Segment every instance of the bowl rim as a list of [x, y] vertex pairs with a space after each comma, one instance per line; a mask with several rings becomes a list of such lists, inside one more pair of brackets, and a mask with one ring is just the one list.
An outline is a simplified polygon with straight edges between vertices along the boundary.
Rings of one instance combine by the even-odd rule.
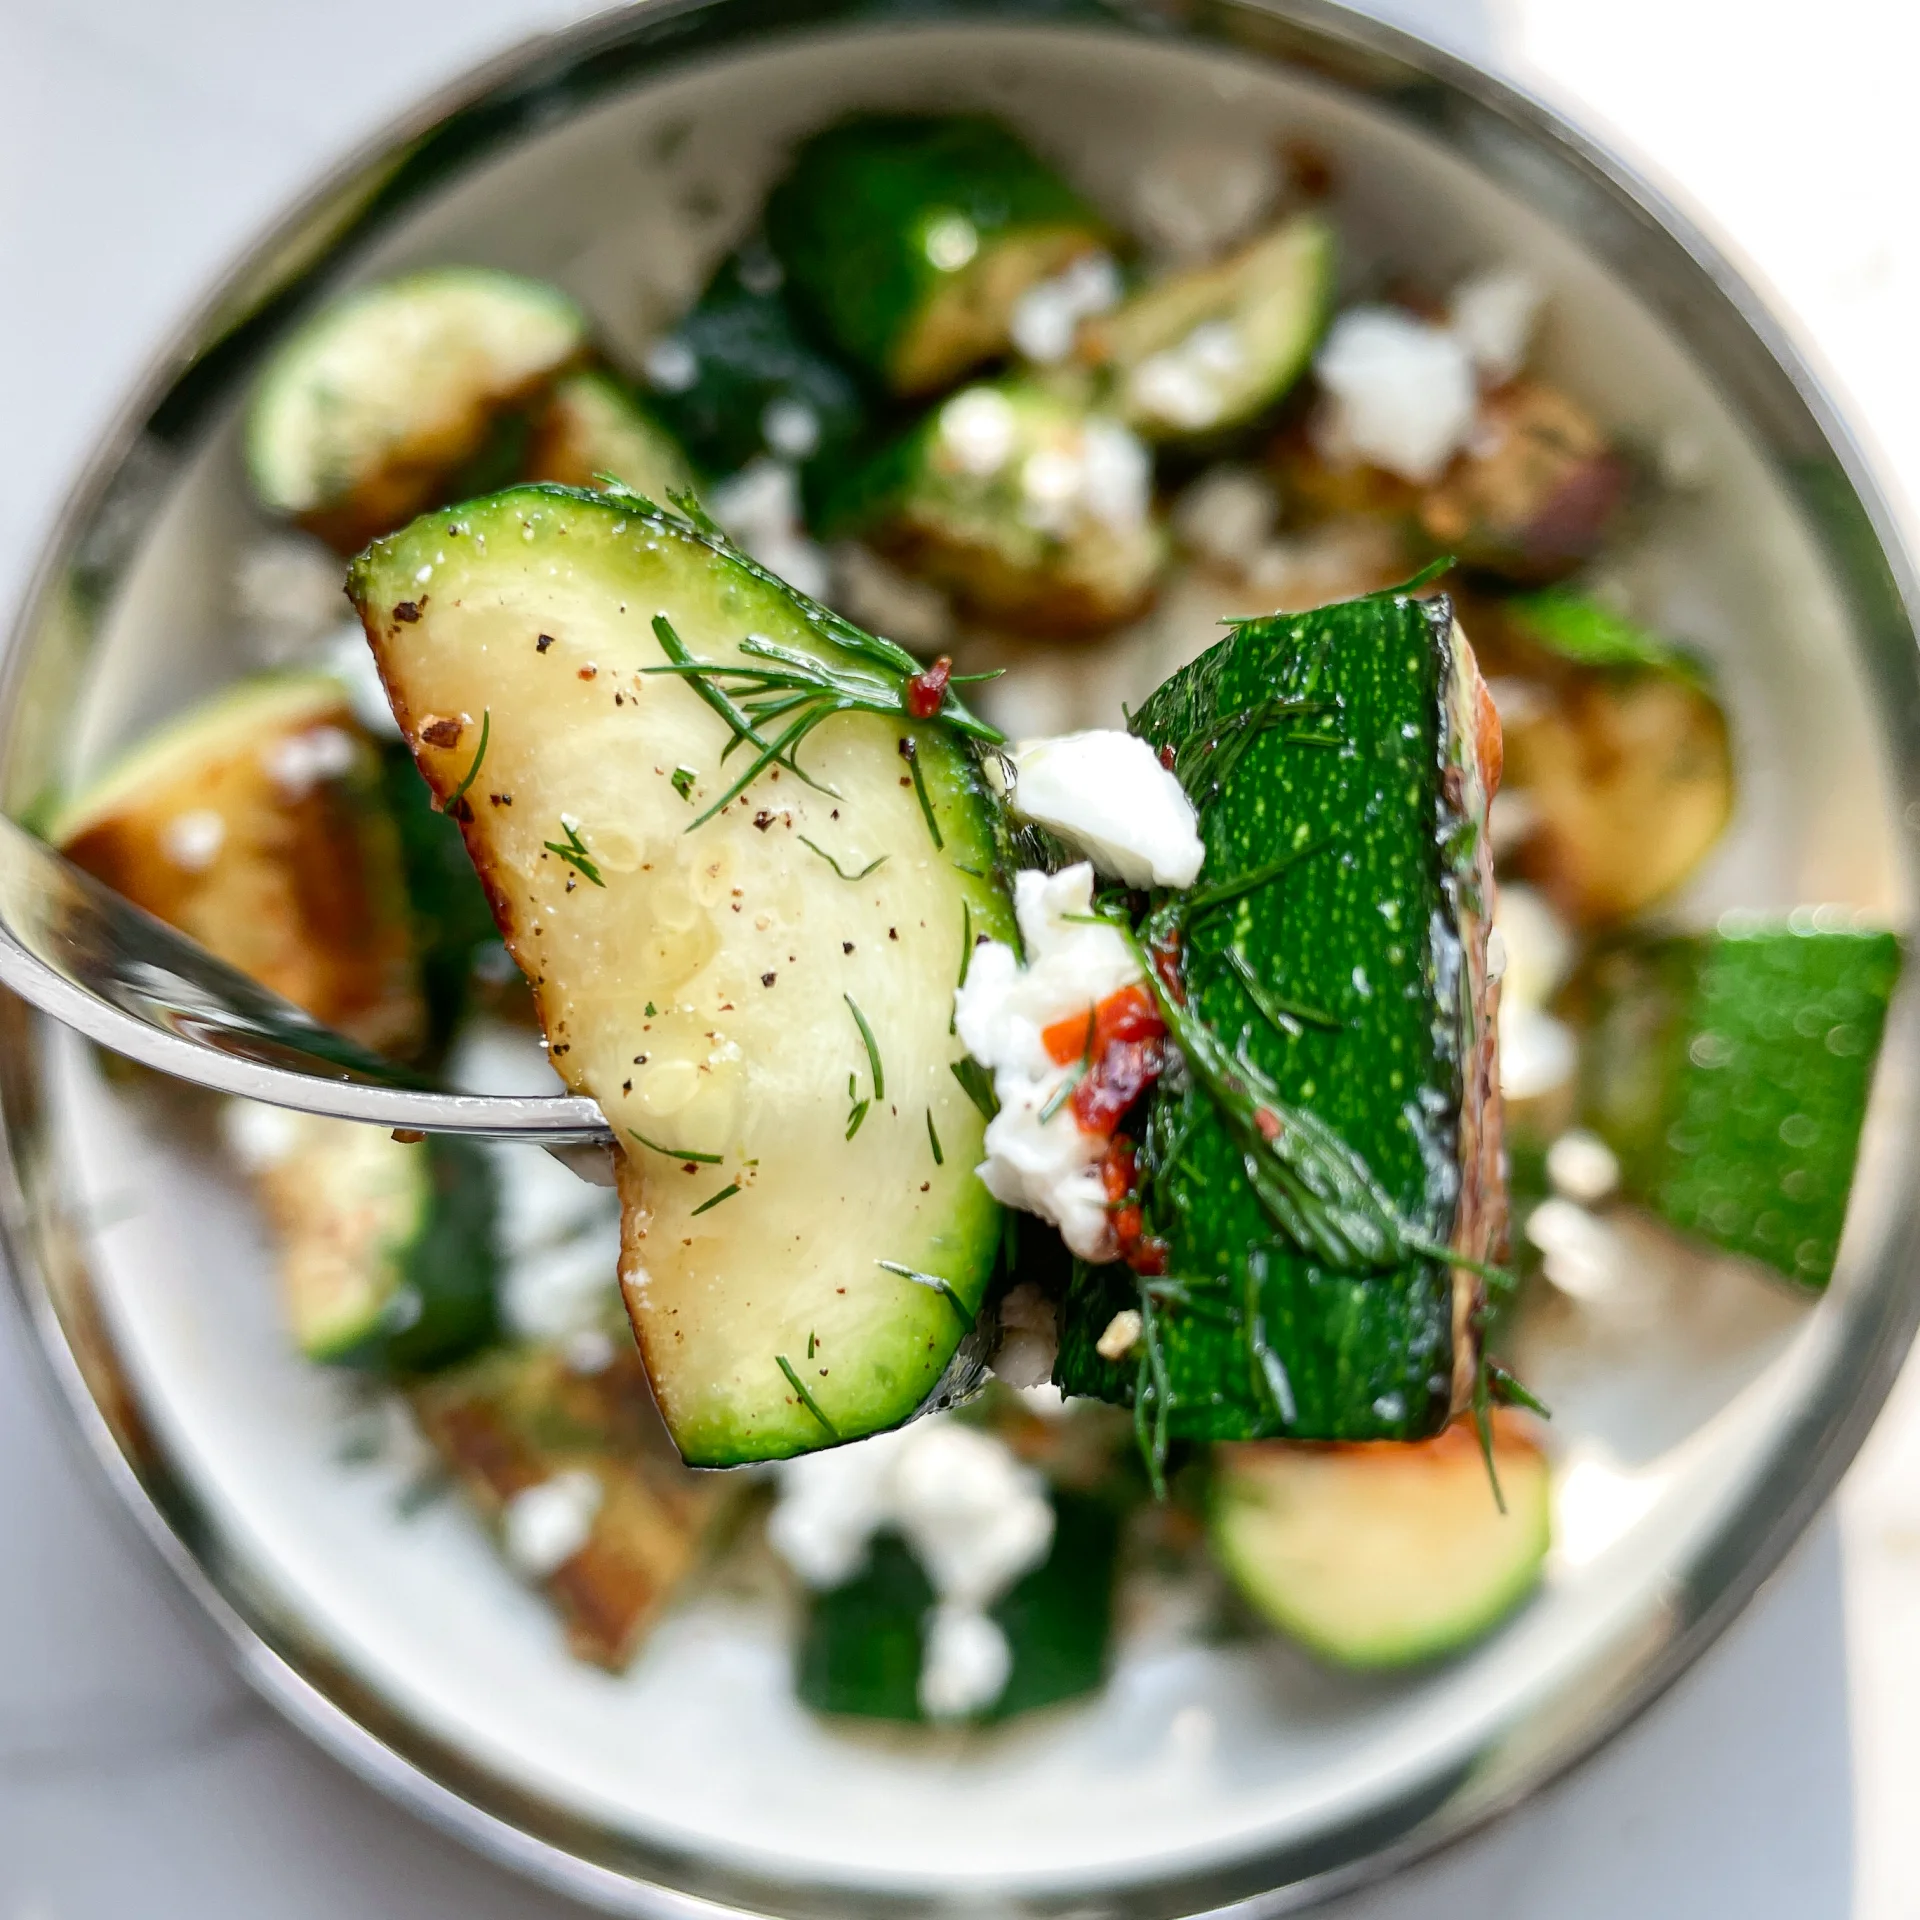
[[[235, 253], [130, 387], [44, 538], [0, 661], [0, 765], [19, 755], [25, 673], [37, 639], [68, 588], [102, 604], [170, 484], [171, 454], [385, 222], [470, 164], [648, 74], [723, 58], [775, 38], [978, 24], [1131, 33], [1304, 65], [1447, 145], [1538, 206], [1542, 189], [1500, 168], [1545, 150], [1560, 190], [1584, 197], [1583, 247], [1636, 264], [1635, 292], [1690, 350], [1787, 484], [1854, 619], [1907, 825], [1920, 827], [1919, 574], [1865, 441], [1743, 261], [1664, 185], [1541, 93], [1416, 33], [1326, 0], [633, 0], [563, 29], [531, 36], [471, 67], [365, 138]], [[197, 1503], [143, 1431], [132, 1392], [90, 1318], [83, 1269], [63, 1282], [40, 1242], [20, 1148], [37, 1124], [36, 1017], [10, 998], [0, 1008], [0, 1248], [30, 1345], [116, 1501], [202, 1613], [254, 1689], [318, 1745], [388, 1797], [494, 1860], [585, 1904], [650, 1920], [722, 1920], [735, 1915], [927, 1914], [940, 1900], [777, 1881], [628, 1841], [621, 1850], [687, 1882], [663, 1885], [593, 1858], [585, 1823], [556, 1816], [403, 1719], [296, 1633], [226, 1557]], [[1920, 1189], [1894, 1205], [1819, 1394], [1776, 1440], [1777, 1467], [1740, 1498], [1671, 1600], [1669, 1635], [1572, 1739], [1489, 1792], [1457, 1777], [1421, 1801], [1278, 1854], [1065, 1896], [1024, 1895], [1016, 1910], [1131, 1915], [1288, 1913], [1366, 1885], [1458, 1842], [1582, 1764], [1658, 1699], [1720, 1635], [1774, 1572], [1833, 1490], [1876, 1418], [1920, 1323], [1920, 1290], [1903, 1283], [1920, 1248]], [[503, 1799], [541, 1816], [545, 1836], [496, 1808]], [[1898, 852], [1910, 874], [1916, 857], [1910, 832]]]

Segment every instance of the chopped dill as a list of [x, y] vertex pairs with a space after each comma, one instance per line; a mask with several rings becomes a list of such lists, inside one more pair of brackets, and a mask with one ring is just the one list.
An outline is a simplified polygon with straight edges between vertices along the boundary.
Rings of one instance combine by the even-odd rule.
[[878, 1260], [874, 1263], [882, 1269], [941, 1295], [952, 1309], [964, 1329], [971, 1329], [975, 1316], [970, 1312], [949, 1283], [939, 1276], [926, 1273], [892, 1261]]
[[451, 813], [463, 800], [479, 774], [487, 752], [490, 739], [490, 707], [483, 710], [481, 734], [474, 757], [465, 776], [441, 804], [442, 813]]
[[701, 1165], [717, 1166], [723, 1164], [724, 1155], [706, 1154], [685, 1150], [677, 1150], [650, 1140], [633, 1129], [626, 1129], [633, 1139], [648, 1149], [669, 1159]]
[[561, 824], [566, 835], [565, 843], [549, 841], [542, 843], [546, 850], [557, 855], [594, 886], [604, 888], [605, 883], [579, 835], [577, 823], [563, 815]]
[[802, 1403], [832, 1441], [837, 1443], [841, 1437], [833, 1423], [821, 1408], [788, 1359], [784, 1354], [776, 1354], [776, 1362]]
[[730, 1183], [691, 1211], [690, 1217], [697, 1217], [717, 1207], [743, 1190], [740, 1183], [736, 1181]]
[[801, 834], [799, 842], [826, 862], [843, 881], [856, 882], [864, 879], [887, 861], [888, 855], [882, 853], [856, 873], [849, 873], [842, 868], [834, 857], [808, 837]]

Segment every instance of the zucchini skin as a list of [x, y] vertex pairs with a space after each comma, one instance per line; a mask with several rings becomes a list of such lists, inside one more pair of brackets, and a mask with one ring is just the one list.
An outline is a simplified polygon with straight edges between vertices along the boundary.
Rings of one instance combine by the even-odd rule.
[[[810, 510], [833, 489], [869, 433], [870, 404], [854, 374], [817, 339], [795, 309], [780, 263], [761, 244], [750, 243], [725, 259], [694, 306], [656, 351], [648, 406], [704, 473], [725, 477], [766, 452], [787, 458], [767, 440], [770, 410], [804, 407], [818, 431], [814, 450], [795, 459]], [[664, 365], [691, 376], [664, 381], [657, 370]]]
[[[1000, 1697], [970, 1718], [989, 1724], [1094, 1692], [1104, 1679], [1112, 1631], [1120, 1521], [1114, 1503], [1080, 1491], [1054, 1490], [1055, 1538], [1047, 1559], [1017, 1582], [988, 1612], [1005, 1633], [1014, 1658]], [[909, 1723], [925, 1722], [918, 1691], [924, 1648], [924, 1622], [936, 1599], [925, 1572], [899, 1534], [887, 1531], [874, 1538], [867, 1567], [841, 1586], [812, 1597], [796, 1655], [795, 1690], [802, 1702], [818, 1713]]]
[[1724, 923], [1721, 931], [1621, 946], [1598, 956], [1585, 983], [1596, 1007], [1592, 1041], [1584, 1051], [1583, 1118], [1620, 1157], [1623, 1189], [1682, 1231], [1764, 1264], [1801, 1289], [1818, 1293], [1833, 1277], [1879, 1045], [1903, 963], [1901, 944], [1891, 932], [1820, 928], [1797, 914], [1790, 922]]
[[[1276, 877], [1192, 923], [1183, 969], [1189, 1004], [1230, 1046], [1237, 1035], [1286, 1100], [1330, 1125], [1364, 1159], [1403, 1219], [1430, 1241], [1486, 1258], [1505, 1229], [1489, 1004], [1474, 987], [1473, 951], [1487, 904], [1484, 839], [1449, 797], [1461, 747], [1445, 703], [1456, 660], [1450, 604], [1391, 591], [1306, 614], [1248, 621], [1155, 693], [1134, 724], [1156, 746], [1204, 737], [1288, 687], [1338, 710], [1260, 728], [1214, 793], [1198, 795], [1207, 856], [1198, 887], [1221, 884], [1295, 850], [1318, 846]], [[1412, 1439], [1436, 1432], [1473, 1386], [1477, 1306], [1471, 1286], [1439, 1260], [1414, 1256], [1388, 1271], [1335, 1272], [1283, 1240], [1248, 1183], [1235, 1142], [1205, 1095], [1194, 1085], [1155, 1102], [1143, 1151], [1147, 1232], [1167, 1243], [1167, 1272], [1193, 1300], [1155, 1306], [1169, 1436], [1187, 1439]], [[1101, 1359], [1095, 1345], [1116, 1311], [1141, 1308], [1146, 1293], [1123, 1267], [1079, 1268], [1070, 1293], [1056, 1378], [1066, 1390], [1130, 1404], [1148, 1380], [1145, 1358]], [[1332, 1017], [1286, 1034], [1263, 1015], [1223, 955], [1236, 945], [1269, 994]], [[1292, 1409], [1271, 1385], [1261, 1346], [1283, 1367]], [[1310, 743], [1337, 733], [1345, 747]]]
[[[1013, 240], [1057, 236], [1057, 264], [1107, 240], [1104, 224], [1069, 186], [999, 122], [980, 116], [864, 115], [846, 120], [807, 141], [766, 205], [767, 235], [805, 309], [839, 350], [885, 388], [900, 394], [932, 393], [1006, 347], [1005, 333], [930, 355], [919, 336], [935, 306], [966, 274], [985, 280], [993, 251]], [[964, 242], [946, 265], [939, 262], [941, 232], [960, 232]]]

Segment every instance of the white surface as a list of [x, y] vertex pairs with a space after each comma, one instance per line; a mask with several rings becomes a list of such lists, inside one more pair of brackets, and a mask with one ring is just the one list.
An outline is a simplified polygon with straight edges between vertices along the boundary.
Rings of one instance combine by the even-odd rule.
[[[0, 480], [0, 589], [13, 590], [72, 464], [159, 331], [212, 269], [308, 172], [436, 77], [560, 10], [494, 1], [349, 0], [320, 10], [281, 0], [136, 9], [128, 0], [66, 0], [51, 14], [0, 3], [0, 260], [10, 298], [0, 319], [9, 455]], [[116, 1529], [53, 1437], [8, 1325], [0, 1342], [0, 1845], [0, 1920], [106, 1915], [528, 1915], [560, 1911], [377, 1803], [258, 1708], [181, 1618], [148, 1555]], [[1847, 1632], [1862, 1759], [1860, 1914], [1911, 1913], [1920, 1894], [1920, 1849], [1896, 1844], [1912, 1809], [1896, 1762], [1920, 1679], [1898, 1612], [1915, 1595], [1918, 1499], [1893, 1425], [1849, 1491], [1845, 1588], [1832, 1526], [1822, 1529], [1754, 1612], [1671, 1700], [1582, 1775], [1482, 1841], [1340, 1910], [1345, 1920], [1478, 1910], [1493, 1916], [1844, 1915], [1852, 1905]], [[1743, 34], [1737, 83], [1710, 91], [1729, 105], [1703, 133], [1699, 76], [1721, 49], [1709, 0], [1630, 0], [1625, 13], [1558, 0], [1511, 0], [1518, 45], [1588, 92], [1689, 176], [1824, 333], [1844, 372], [1920, 460], [1920, 404], [1896, 344], [1900, 170], [1834, 206], [1845, 167], [1884, 156], [1857, 89], [1887, 87], [1906, 62], [1869, 54], [1877, 29], [1863, 0], [1823, 10], [1827, 40], [1809, 62], [1804, 34]], [[1791, 143], [1753, 102], [1793, 91], [1799, 111]], [[1832, 124], [1810, 139], [1808, 89], [1823, 89]]]

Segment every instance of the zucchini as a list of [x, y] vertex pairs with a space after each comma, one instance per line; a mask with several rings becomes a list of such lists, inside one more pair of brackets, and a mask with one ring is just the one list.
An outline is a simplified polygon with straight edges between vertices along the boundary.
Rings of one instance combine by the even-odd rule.
[[1205, 437], [1245, 425], [1275, 405], [1305, 371], [1330, 314], [1336, 263], [1334, 230], [1321, 216], [1298, 214], [1222, 262], [1180, 272], [1143, 291], [1113, 313], [1089, 323], [1080, 336], [1083, 357], [1110, 370], [1115, 382], [1115, 405], [1128, 424], [1151, 438]]
[[1832, 1276], [1887, 1010], [1903, 964], [1900, 943], [1890, 932], [1857, 930], [1830, 910], [1797, 912], [1787, 921], [1728, 915], [1715, 932], [1647, 941], [1604, 952], [1586, 982], [1595, 1012], [1582, 1089], [1583, 1121], [1610, 1145], [1621, 1163], [1622, 1189], [1683, 1231], [1764, 1264], [1803, 1289], [1822, 1290]]
[[[1053, 1543], [1047, 1557], [986, 1611], [1004, 1635], [1013, 1659], [1004, 1686], [993, 1702], [967, 1718], [992, 1723], [1095, 1692], [1103, 1682], [1112, 1634], [1119, 1519], [1112, 1504], [1087, 1494], [1055, 1489]], [[920, 1696], [929, 1618], [937, 1603], [934, 1589], [908, 1544], [891, 1529], [872, 1540], [866, 1567], [841, 1586], [810, 1595], [796, 1661], [796, 1691], [802, 1702], [821, 1714], [920, 1723], [929, 1718]]]
[[567, 375], [554, 387], [536, 419], [523, 477], [575, 487], [590, 487], [609, 475], [635, 490], [659, 497], [687, 489], [693, 481], [686, 459], [671, 435], [618, 379], [604, 371], [588, 370]]
[[873, 461], [849, 489], [845, 514], [855, 530], [886, 557], [948, 591], [967, 612], [1009, 628], [1062, 638], [1104, 631], [1135, 616], [1150, 602], [1170, 552], [1167, 537], [1152, 509], [1150, 459], [1141, 443], [1123, 423], [1038, 384], [1011, 382], [966, 387]]
[[327, 675], [265, 676], [230, 687], [147, 737], [56, 813], [46, 835], [78, 866], [323, 1022], [376, 1049], [405, 1055], [420, 1039], [422, 1012], [397, 840], [384, 804], [379, 761], [338, 681]]
[[[632, 496], [525, 487], [417, 523], [356, 561], [350, 581], [403, 730], [430, 785], [460, 822], [507, 944], [532, 985], [557, 1071], [600, 1104], [622, 1146], [624, 1292], [669, 1430], [688, 1461], [709, 1466], [788, 1455], [899, 1424], [934, 1388], [981, 1304], [999, 1236], [998, 1211], [973, 1174], [985, 1123], [955, 1077], [950, 993], [970, 936], [1013, 937], [1008, 893], [994, 874], [997, 815], [966, 730], [991, 735], [953, 702], [934, 720], [907, 717], [912, 660], [785, 588], [717, 534]], [[778, 722], [821, 720], [797, 760], [732, 754], [754, 670], [793, 671], [811, 689]]]
[[1724, 832], [1735, 800], [1732, 759], [1726, 718], [1702, 671], [1685, 656], [1586, 597], [1556, 589], [1507, 603], [1506, 629], [1527, 650], [1518, 665], [1534, 683], [1507, 727], [1508, 784], [1527, 795], [1530, 830], [1513, 859], [1516, 872], [1538, 884], [1566, 917], [1589, 929], [1627, 920], [1673, 892], [1694, 872]]
[[1354, 1669], [1394, 1668], [1436, 1658], [1469, 1646], [1511, 1613], [1538, 1584], [1551, 1540], [1550, 1483], [1545, 1458], [1513, 1415], [1494, 1415], [1492, 1457], [1505, 1511], [1496, 1502], [1477, 1437], [1465, 1421], [1415, 1445], [1364, 1444], [1314, 1448], [1276, 1441], [1223, 1447], [1214, 1455], [1210, 1520], [1212, 1550], [1238, 1589], [1262, 1617], [1327, 1661]]
[[1007, 352], [1013, 311], [1022, 295], [1079, 256], [1108, 245], [1106, 227], [1073, 190], [1000, 123], [982, 117], [871, 115], [852, 118], [807, 140], [766, 204], [767, 235], [801, 301], [839, 351], [897, 395], [936, 393], [977, 365]]
[[[719, 1485], [681, 1469], [660, 1425], [637, 1354], [630, 1347], [593, 1373], [576, 1372], [552, 1348], [510, 1345], [490, 1351], [467, 1366], [415, 1384], [408, 1395], [419, 1425], [465, 1495], [491, 1527], [518, 1571], [539, 1585], [560, 1615], [573, 1656], [617, 1672], [629, 1663], [649, 1628], [700, 1559], [703, 1545], [727, 1496]], [[573, 1525], [556, 1538], [550, 1526], [528, 1529], [529, 1505], [558, 1494], [572, 1497]]]
[[[1178, 955], [1185, 999], [1163, 991], [1162, 1010], [1191, 1070], [1183, 1090], [1162, 1092], [1150, 1106], [1135, 1174], [1146, 1243], [1158, 1252], [1140, 1278], [1118, 1266], [1075, 1270], [1056, 1378], [1066, 1390], [1132, 1405], [1158, 1456], [1168, 1439], [1411, 1439], [1435, 1432], [1476, 1393], [1481, 1281], [1437, 1252], [1498, 1259], [1505, 1228], [1492, 988], [1485, 975], [1491, 884], [1484, 815], [1498, 769], [1498, 724], [1448, 603], [1397, 590], [1299, 615], [1249, 620], [1153, 694], [1134, 728], [1167, 751], [1198, 810], [1207, 857], [1195, 890], [1148, 920], [1148, 941]], [[1276, 1161], [1327, 1196], [1324, 1213], [1276, 1184]]]
[[1417, 521], [1437, 552], [1450, 554], [1463, 564], [1523, 583], [1552, 582], [1570, 573], [1598, 552], [1626, 491], [1629, 470], [1592, 417], [1571, 397], [1541, 381], [1522, 378], [1483, 396], [1470, 444], [1419, 500]]
[[465, 1358], [498, 1336], [494, 1185], [484, 1148], [451, 1135], [403, 1143], [383, 1129], [315, 1116], [242, 1106], [230, 1126], [274, 1229], [285, 1314], [301, 1354], [318, 1362], [397, 1376], [427, 1371]]
[[727, 477], [764, 454], [798, 467], [809, 502], [817, 507], [844, 475], [868, 430], [869, 404], [855, 376], [817, 342], [793, 308], [783, 269], [761, 242], [751, 242], [724, 260], [695, 306], [650, 350], [645, 363], [650, 406], [707, 474]]
[[270, 512], [293, 518], [346, 554], [435, 504], [487, 485], [476, 467], [507, 465], [492, 485], [509, 477], [526, 435], [525, 409], [586, 348], [585, 320], [569, 298], [551, 286], [488, 269], [461, 266], [431, 269], [348, 294], [322, 309], [283, 346], [259, 382], [246, 423], [246, 456], [255, 491]]

